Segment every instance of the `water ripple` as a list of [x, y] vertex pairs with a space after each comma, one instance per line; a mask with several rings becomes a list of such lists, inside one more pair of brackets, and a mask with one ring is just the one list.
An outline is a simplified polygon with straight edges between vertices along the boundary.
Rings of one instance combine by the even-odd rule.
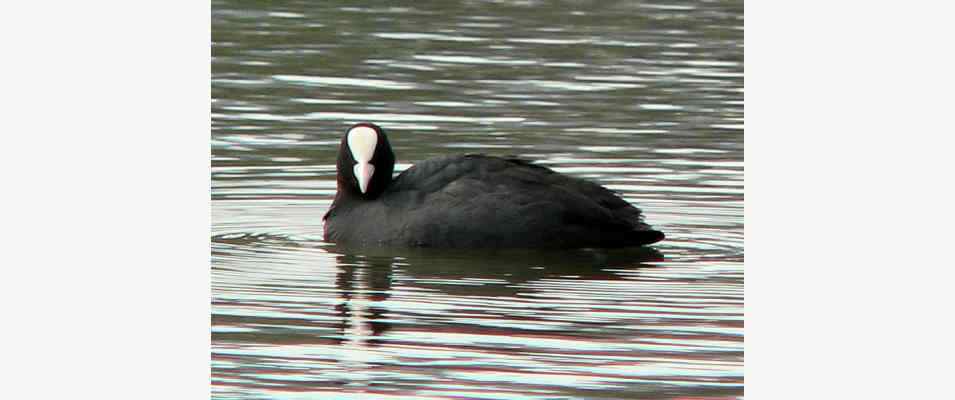
[[404, 90], [417, 88], [416, 84], [379, 79], [367, 79], [336, 77], [309, 76], [293, 75], [273, 75], [272, 78], [279, 81], [289, 82], [301, 84], [321, 86], [352, 86], [391, 90]]

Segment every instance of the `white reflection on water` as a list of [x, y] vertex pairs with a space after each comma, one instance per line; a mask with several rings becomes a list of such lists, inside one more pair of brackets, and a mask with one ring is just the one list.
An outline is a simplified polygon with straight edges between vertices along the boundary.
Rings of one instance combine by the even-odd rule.
[[505, 122], [522, 122], [526, 118], [518, 117], [471, 117], [411, 114], [375, 113], [370, 113], [366, 114], [358, 113], [325, 112], [307, 113], [303, 118], [315, 120], [333, 120], [337, 121], [341, 120], [356, 121], [381, 121], [388, 122], [392, 121], [401, 122], [461, 122], [482, 123]]
[[374, 33], [372, 36], [389, 39], [412, 40], [434, 40], [443, 41], [466, 42], [484, 42], [490, 40], [483, 38], [429, 33], [403, 32], [384, 32], [382, 33]]
[[271, 77], [277, 81], [282, 81], [314, 85], [343, 86], [352, 86], [365, 87], [377, 89], [400, 90], [412, 89], [418, 86], [411, 83], [401, 82], [379, 79], [356, 78], [336, 77], [310, 76], [286, 75], [275, 75]]

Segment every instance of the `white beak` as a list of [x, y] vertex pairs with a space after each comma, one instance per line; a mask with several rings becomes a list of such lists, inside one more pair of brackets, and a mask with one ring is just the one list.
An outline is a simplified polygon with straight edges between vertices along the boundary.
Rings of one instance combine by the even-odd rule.
[[354, 173], [357, 179], [359, 184], [359, 188], [362, 194], [366, 193], [369, 183], [372, 177], [374, 171], [374, 167], [372, 164], [365, 162], [358, 162], [354, 167]]

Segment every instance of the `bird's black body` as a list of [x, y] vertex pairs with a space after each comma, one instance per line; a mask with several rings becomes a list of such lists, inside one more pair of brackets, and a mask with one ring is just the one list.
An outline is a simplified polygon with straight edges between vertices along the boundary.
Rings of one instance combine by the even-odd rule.
[[[643, 222], [640, 210], [599, 185], [520, 160], [478, 155], [445, 156], [419, 162], [391, 181], [376, 176], [364, 194], [358, 190], [349, 160], [348, 142], [343, 138], [339, 161], [338, 193], [331, 208], [325, 217], [325, 240], [339, 244], [361, 246], [463, 248], [570, 248], [639, 246], [661, 241], [665, 236]], [[380, 167], [391, 175], [394, 158], [385, 138], [385, 148], [376, 147], [372, 165], [380, 158], [392, 165]], [[371, 124], [358, 124], [372, 127], [384, 138], [384, 131]]]

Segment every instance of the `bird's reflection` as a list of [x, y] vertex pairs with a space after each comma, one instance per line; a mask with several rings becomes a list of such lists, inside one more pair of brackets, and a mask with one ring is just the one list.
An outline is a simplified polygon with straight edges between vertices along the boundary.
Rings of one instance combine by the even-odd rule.
[[[341, 302], [334, 308], [341, 319], [340, 332], [340, 341], [347, 341], [351, 338], [368, 338], [364, 342], [371, 346], [381, 344], [378, 339], [389, 327], [383, 321], [386, 310], [381, 304], [390, 297], [392, 282], [392, 272], [391, 265], [383, 259], [371, 259], [355, 254], [340, 254], [336, 257], [338, 268], [336, 283], [340, 296]], [[367, 321], [366, 325], [362, 326], [362, 321]]]
[[[325, 250], [336, 254], [338, 271], [336, 283], [341, 301], [335, 308], [340, 318], [340, 334], [339, 343], [358, 342], [373, 346], [382, 344], [384, 334], [392, 328], [384, 302], [391, 297], [394, 277], [400, 275], [402, 284], [438, 291], [451, 296], [511, 296], [530, 291], [526, 284], [538, 280], [572, 277], [576, 280], [613, 280], [624, 279], [617, 271], [637, 269], [648, 266], [647, 262], [662, 261], [664, 256], [656, 250], [648, 247], [607, 250], [571, 250], [567, 251], [513, 250], [499, 251], [477, 250], [396, 249], [354, 249], [335, 247]], [[481, 279], [481, 284], [450, 284], [441, 282]]]

